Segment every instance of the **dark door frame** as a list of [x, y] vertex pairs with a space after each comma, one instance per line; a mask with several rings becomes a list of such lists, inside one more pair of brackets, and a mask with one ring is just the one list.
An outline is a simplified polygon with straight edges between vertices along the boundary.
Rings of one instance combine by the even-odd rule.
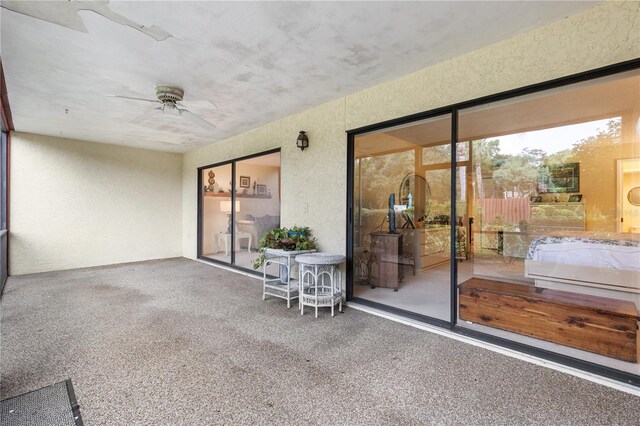
[[2, 131], [2, 145], [0, 149], [0, 160], [2, 163], [0, 181], [0, 190], [2, 199], [0, 217], [0, 242], [2, 255], [0, 273], [0, 296], [1, 296], [8, 276], [9, 254], [9, 233], [10, 219], [9, 215], [10, 191], [10, 156], [11, 132], [15, 130], [12, 117], [1, 58], [0, 60], [0, 127]]
[[[384, 311], [445, 328], [455, 333], [517, 351], [635, 386], [640, 388], [640, 376], [561, 354], [458, 326], [457, 321], [458, 298], [457, 291], [457, 267], [455, 259], [455, 243], [451, 243], [450, 280], [451, 317], [449, 321], [444, 321], [359, 298], [353, 296], [353, 259], [354, 225], [353, 221], [354, 203], [354, 142], [357, 135], [386, 128], [410, 123], [450, 113], [452, 118], [451, 131], [451, 199], [455, 201], [457, 197], [456, 188], [456, 151], [455, 147], [458, 141], [458, 115], [461, 110], [551, 89], [621, 73], [640, 69], [640, 58], [631, 60], [564, 77], [503, 92], [378, 123], [361, 127], [347, 131], [347, 177], [346, 242], [347, 264], [346, 295], [348, 300]], [[451, 202], [450, 218], [457, 218], [456, 203]], [[451, 241], [456, 242], [456, 226], [451, 226]]]

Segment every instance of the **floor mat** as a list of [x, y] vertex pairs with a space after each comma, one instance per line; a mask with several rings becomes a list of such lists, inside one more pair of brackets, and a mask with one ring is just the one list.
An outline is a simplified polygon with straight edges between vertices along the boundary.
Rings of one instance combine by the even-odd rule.
[[30, 392], [0, 401], [0, 426], [83, 426], [78, 406], [70, 379]]

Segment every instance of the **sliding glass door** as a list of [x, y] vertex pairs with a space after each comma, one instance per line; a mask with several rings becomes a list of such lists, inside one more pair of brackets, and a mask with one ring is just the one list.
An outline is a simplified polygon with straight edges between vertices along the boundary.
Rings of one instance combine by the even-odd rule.
[[551, 83], [548, 89], [528, 88], [527, 94], [497, 95], [494, 103], [481, 100], [450, 107], [450, 114], [350, 135], [351, 184], [348, 196], [352, 214], [349, 218], [349, 297], [356, 302], [451, 327], [454, 331], [509, 346], [618, 378], [640, 379], [640, 149], [640, 70], [625, 68], [623, 73], [595, 72], [591, 79], [576, 75], [570, 84]]
[[450, 243], [451, 226], [459, 221], [450, 218], [451, 160], [451, 116], [445, 115], [404, 126], [398, 126], [356, 136], [354, 140], [353, 221], [353, 297], [375, 306], [380, 304], [402, 311], [443, 321], [450, 321]]
[[458, 268], [459, 298], [459, 326], [640, 376], [638, 321], [640, 317], [640, 196], [634, 200], [633, 194], [640, 192], [640, 72], [635, 71], [462, 110], [459, 114], [459, 138], [471, 145], [471, 190], [458, 200], [469, 203], [465, 212], [475, 218], [471, 236], [472, 257]]
[[199, 191], [200, 195], [199, 222], [199, 257], [205, 259], [246, 270], [253, 271], [253, 264], [258, 256], [257, 251], [260, 238], [269, 231], [280, 226], [280, 152], [276, 151], [235, 160], [220, 164], [199, 168]]
[[200, 170], [202, 186], [202, 206], [200, 214], [202, 226], [201, 233], [201, 256], [221, 262], [231, 264], [232, 241], [231, 199], [232, 187], [231, 189], [232, 163], [219, 166], [207, 168]]
[[[246, 269], [251, 269], [256, 256], [259, 240], [264, 234], [280, 226], [280, 152], [269, 154], [235, 162], [236, 199], [235, 230], [236, 234], [234, 250], [234, 260], [236, 265]], [[267, 272], [278, 273], [274, 265], [273, 270]]]

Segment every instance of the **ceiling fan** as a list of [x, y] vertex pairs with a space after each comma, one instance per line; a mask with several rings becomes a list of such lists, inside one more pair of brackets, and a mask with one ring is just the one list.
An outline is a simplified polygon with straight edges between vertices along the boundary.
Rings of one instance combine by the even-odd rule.
[[[152, 116], [160, 116], [160, 114], [172, 114], [189, 119], [190, 121], [204, 129], [211, 130], [215, 128], [215, 125], [188, 110], [183, 100], [184, 94], [183, 89], [173, 86], [165, 84], [156, 85], [156, 95], [157, 99], [148, 99], [135, 97], [111, 95], [111, 97], [155, 103], [160, 104], [130, 122], [138, 124]], [[215, 106], [211, 102], [205, 101], [210, 105]], [[198, 101], [189, 101], [193, 103]]]

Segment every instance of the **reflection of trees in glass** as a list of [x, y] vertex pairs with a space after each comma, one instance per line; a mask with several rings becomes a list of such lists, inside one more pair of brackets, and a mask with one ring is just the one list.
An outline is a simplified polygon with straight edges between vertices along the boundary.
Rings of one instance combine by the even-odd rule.
[[[427, 146], [422, 148], [422, 164], [427, 165], [447, 163], [450, 163], [451, 159], [451, 143], [446, 143], [441, 145]], [[456, 146], [456, 157], [458, 161], [466, 161], [468, 158], [468, 142], [461, 141]]]
[[496, 185], [503, 191], [511, 191], [511, 198], [523, 198], [535, 193], [538, 176], [538, 168], [531, 164], [530, 160], [524, 156], [509, 156], [502, 165], [492, 174]]
[[[601, 158], [603, 152], [612, 145], [620, 143], [621, 131], [621, 122], [619, 118], [608, 120], [606, 129], [596, 131], [595, 135], [583, 139], [575, 143], [572, 149], [568, 149], [552, 154], [547, 154], [544, 150], [535, 148], [525, 148], [517, 155], [506, 155], [500, 153], [500, 139], [483, 139], [473, 141], [474, 156], [473, 163], [476, 187], [476, 195], [480, 198], [503, 198], [507, 193], [510, 197], [525, 198], [536, 193], [537, 183], [547, 169], [541, 166], [550, 166], [582, 161], [587, 158], [596, 159]], [[591, 161], [591, 170], [585, 170], [584, 165], [581, 170], [596, 174], [605, 173], [600, 179], [608, 179], [609, 169], [603, 169], [604, 161]]]
[[451, 159], [450, 143], [443, 145], [439, 145], [426, 147], [422, 148], [422, 164], [428, 165], [432, 164], [449, 163]]
[[[590, 201], [584, 206], [588, 230], [609, 231], [615, 228], [615, 160], [633, 154], [629, 143], [625, 144], [622, 138], [622, 122], [620, 117], [610, 119], [604, 128], [600, 128], [591, 136], [582, 139], [574, 143], [572, 148], [549, 154], [541, 149], [526, 148], [516, 155], [505, 155], [500, 153], [500, 139], [474, 141], [473, 172], [476, 198], [490, 198], [499, 199], [507, 197], [526, 198], [537, 193], [539, 182], [553, 181], [545, 178], [544, 173], [556, 166], [580, 163], [580, 190]], [[580, 222], [574, 211], [559, 212], [556, 205], [552, 210], [539, 210], [533, 221], [539, 224], [555, 222], [559, 225]], [[477, 203], [474, 207], [474, 215], [479, 218], [482, 213]]]
[[398, 188], [404, 177], [409, 173], [413, 173], [415, 166], [415, 151], [412, 150], [403, 152], [373, 157], [368, 157], [361, 159], [362, 189], [362, 207], [366, 208], [383, 209], [387, 208], [389, 194], [394, 193], [398, 194]]
[[479, 198], [503, 198], [507, 191], [512, 198], [525, 198], [535, 193], [538, 176], [538, 170], [548, 156], [544, 150], [524, 148], [519, 155], [508, 155], [500, 154], [500, 139], [474, 141], [475, 161], [476, 182], [483, 179], [477, 186]]
[[582, 157], [593, 154], [598, 153], [601, 148], [604, 147], [615, 144], [619, 144], [621, 141], [621, 131], [622, 123], [619, 117], [608, 121], [606, 129], [602, 130], [598, 129], [596, 135], [585, 138], [574, 144], [572, 155]]
[[[537, 186], [543, 166], [573, 163], [580, 163], [581, 172], [588, 180], [584, 190], [599, 191], [597, 199], [590, 202], [587, 214], [591, 225], [606, 227], [615, 213], [615, 172], [612, 168], [616, 158], [620, 158], [621, 149], [613, 149], [615, 145], [621, 146], [621, 118], [608, 120], [606, 128], [597, 131], [595, 135], [583, 139], [575, 143], [572, 148], [550, 154], [541, 149], [525, 148], [516, 155], [502, 154], [500, 148], [500, 138], [473, 140], [472, 174], [474, 178], [475, 198], [526, 198], [536, 194]], [[365, 226], [377, 226], [386, 214], [389, 193], [398, 193], [398, 187], [404, 176], [415, 171], [415, 150], [360, 159], [362, 182], [356, 181], [356, 198], [360, 190], [358, 184], [362, 185], [362, 207]], [[450, 204], [450, 169], [429, 170], [425, 176], [430, 186], [432, 198], [430, 216], [448, 215]], [[450, 162], [450, 144], [423, 147], [417, 151], [425, 165]], [[457, 155], [460, 161], [468, 159], [468, 142], [458, 144]], [[459, 204], [458, 212], [465, 211], [465, 204]], [[477, 203], [474, 207], [476, 218], [480, 213]], [[575, 219], [568, 213], [566, 221]]]
[[607, 231], [616, 231], [616, 159], [632, 156], [631, 141], [626, 144], [622, 138], [622, 120], [618, 117], [608, 121], [605, 129], [599, 129], [595, 135], [585, 138], [574, 144], [572, 151], [572, 160], [580, 162], [581, 174], [581, 190], [588, 201], [585, 205], [588, 230]]
[[360, 171], [356, 167], [355, 192], [355, 202], [356, 218], [358, 226], [355, 231], [355, 237], [360, 245], [369, 246], [369, 233], [376, 229], [387, 229], [383, 222], [388, 212], [388, 198], [391, 193], [398, 194], [398, 188], [404, 177], [409, 173], [413, 173], [415, 166], [415, 150], [410, 150], [402, 152], [372, 157], [366, 157], [359, 160]]
[[492, 179], [494, 170], [500, 166], [506, 157], [498, 152], [501, 150], [499, 146], [500, 142], [497, 138], [492, 140], [483, 139], [471, 141], [474, 154], [473, 165], [473, 169], [476, 179], [476, 189], [478, 198], [490, 198], [495, 197], [494, 190], [492, 182], [489, 182], [489, 188], [486, 188], [487, 184], [486, 178]]

